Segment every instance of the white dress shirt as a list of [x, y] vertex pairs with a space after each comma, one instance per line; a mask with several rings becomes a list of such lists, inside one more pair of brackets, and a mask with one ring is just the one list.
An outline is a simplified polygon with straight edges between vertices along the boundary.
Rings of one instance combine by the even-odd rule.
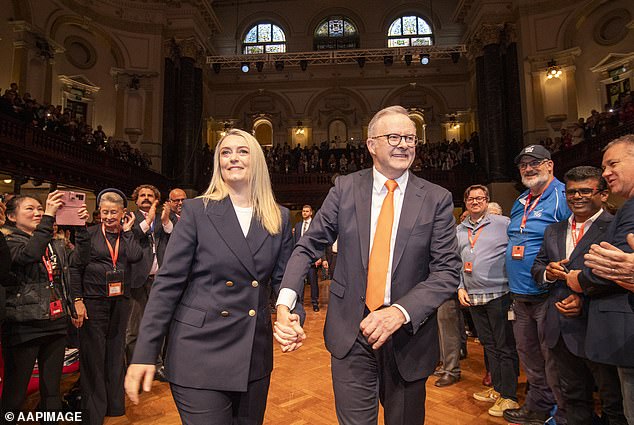
[[[394, 217], [390, 245], [390, 257], [386, 279], [386, 286], [384, 302], [385, 306], [391, 306], [391, 283], [393, 255], [398, 226], [403, 203], [404, 195], [408, 180], [408, 171], [395, 180], [398, 185], [394, 193]], [[370, 243], [368, 257], [371, 251], [379, 215], [384, 200], [388, 192], [385, 182], [389, 179], [379, 172], [373, 166], [373, 182], [370, 226], [371, 224]], [[280, 304], [285, 305], [292, 310], [295, 306], [297, 299], [297, 294], [289, 288], [283, 288], [280, 292], [276, 305]], [[397, 304], [392, 304], [393, 306], [398, 308], [404, 315], [406, 319], [406, 323], [410, 322], [410, 317], [406, 310], [401, 306]]]

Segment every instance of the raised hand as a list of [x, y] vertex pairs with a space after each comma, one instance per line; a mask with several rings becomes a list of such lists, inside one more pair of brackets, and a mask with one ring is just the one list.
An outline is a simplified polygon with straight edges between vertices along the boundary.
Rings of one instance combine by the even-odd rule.
[[135, 220], [134, 214], [130, 212], [126, 213], [123, 218], [123, 231], [126, 232], [131, 230], [134, 224]]
[[62, 198], [64, 194], [62, 191], [56, 191], [49, 193], [47, 197], [45, 210], [44, 214], [50, 216], [55, 217], [56, 213], [60, 207], [64, 205]]

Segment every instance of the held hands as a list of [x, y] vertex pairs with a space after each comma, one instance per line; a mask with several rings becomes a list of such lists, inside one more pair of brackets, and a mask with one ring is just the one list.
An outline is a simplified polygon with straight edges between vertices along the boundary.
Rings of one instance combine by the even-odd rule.
[[556, 309], [563, 315], [570, 318], [580, 316], [582, 311], [582, 300], [580, 296], [576, 294], [571, 294], [566, 298], [560, 301], [555, 303]]
[[45, 210], [44, 214], [50, 216], [55, 217], [57, 210], [64, 204], [62, 200], [63, 192], [56, 190], [56, 191], [49, 193], [47, 197]]
[[396, 330], [397, 330], [405, 323], [406, 319], [400, 309], [394, 306], [372, 312], [361, 321], [360, 328], [363, 334], [374, 350], [378, 350]]
[[130, 212], [126, 212], [123, 218], [123, 231], [126, 232], [131, 230], [134, 224], [135, 220], [134, 214]]
[[88, 320], [87, 310], [86, 309], [84, 304], [82, 300], [77, 300], [74, 304], [77, 315], [77, 319], [73, 318], [71, 318], [72, 324], [77, 328], [79, 328], [83, 326], [83, 324], [84, 320]]
[[569, 262], [569, 259], [565, 259], [555, 262], [551, 262], [547, 265], [546, 270], [546, 277], [549, 281], [562, 280], [566, 280], [567, 272], [563, 265]]
[[[625, 289], [634, 292], [634, 253], [625, 253], [620, 249], [606, 242], [601, 242], [599, 245], [593, 244], [588, 254], [584, 256], [585, 260], [584, 264], [592, 269], [593, 274], [603, 278], [611, 280]], [[627, 237], [627, 241], [630, 247], [634, 250], [634, 234], [630, 233]]]
[[275, 338], [281, 346], [282, 352], [291, 352], [296, 350], [302, 346], [306, 336], [300, 324], [300, 317], [296, 314], [291, 314], [287, 306], [281, 304], [277, 306], [277, 319], [274, 325], [274, 336]]
[[129, 364], [125, 378], [124, 386], [126, 393], [134, 405], [137, 405], [139, 401], [139, 394], [142, 386], [142, 391], [149, 392], [151, 389], [153, 380], [155, 375], [156, 369], [155, 365], [141, 364]]
[[465, 289], [459, 287], [458, 292], [458, 299], [461, 305], [465, 307], [469, 307], [471, 305], [468, 293]]

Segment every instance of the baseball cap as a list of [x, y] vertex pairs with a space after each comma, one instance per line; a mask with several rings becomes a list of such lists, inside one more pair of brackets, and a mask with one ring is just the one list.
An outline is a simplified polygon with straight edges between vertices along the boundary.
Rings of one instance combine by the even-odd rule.
[[549, 151], [545, 147], [541, 145], [529, 145], [524, 148], [514, 159], [515, 164], [519, 163], [521, 157], [525, 155], [530, 156], [537, 159], [544, 159], [551, 160], [551, 155]]

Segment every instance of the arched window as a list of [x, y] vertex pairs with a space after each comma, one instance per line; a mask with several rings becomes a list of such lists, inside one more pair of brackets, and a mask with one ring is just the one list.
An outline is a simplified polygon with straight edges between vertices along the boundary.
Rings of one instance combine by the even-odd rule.
[[281, 53], [286, 52], [286, 40], [284, 32], [280, 27], [272, 23], [261, 22], [250, 28], [243, 40], [243, 54]]
[[330, 16], [322, 21], [316, 28], [314, 34], [314, 50], [321, 50], [355, 49], [359, 47], [359, 34], [355, 25], [348, 18], [340, 16]]
[[433, 35], [431, 26], [423, 18], [416, 16], [403, 16], [393, 21], [388, 30], [388, 47], [428, 46], [433, 44]]

